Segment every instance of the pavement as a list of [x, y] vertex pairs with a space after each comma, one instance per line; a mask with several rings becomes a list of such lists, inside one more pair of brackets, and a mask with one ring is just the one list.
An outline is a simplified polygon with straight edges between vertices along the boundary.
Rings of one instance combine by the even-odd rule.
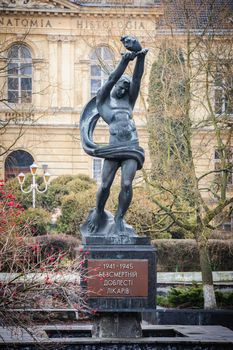
[[26, 329], [22, 329], [14, 327], [0, 328], [0, 349], [3, 344], [8, 347], [13, 343], [15, 347], [27, 344], [27, 345], [39, 343], [44, 345], [49, 344], [51, 345], [57, 343], [61, 345], [72, 344], [92, 344], [107, 343], [130, 344], [134, 343], [139, 344], [145, 343], [143, 344], [169, 343], [170, 345], [174, 344], [174, 350], [176, 344], [193, 344], [193, 349], [199, 349], [198, 345], [202, 344], [204, 348], [208, 349], [207, 345], [211, 345], [213, 349], [225, 349], [224, 345], [228, 345], [227, 349], [233, 349], [233, 331], [221, 326], [196, 326], [172, 325], [164, 326], [142, 325], [144, 337], [135, 339], [127, 338], [122, 339], [106, 338], [91, 338], [91, 332], [92, 324], [88, 325], [51, 325], [30, 327]]

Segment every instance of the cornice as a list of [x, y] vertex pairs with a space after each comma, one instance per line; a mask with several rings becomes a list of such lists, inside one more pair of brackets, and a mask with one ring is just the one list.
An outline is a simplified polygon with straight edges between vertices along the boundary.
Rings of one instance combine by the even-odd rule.
[[[7, 6], [3, 6], [0, 0], [0, 15], [31, 15], [38, 14], [36, 15], [57, 16], [76, 16], [80, 17], [84, 16], [105, 17], [113, 18], [122, 17], [128, 17], [126, 16], [135, 17], [155, 17], [162, 16], [164, 13], [162, 6], [150, 7], [123, 7], [125, 8], [117, 7], [84, 6], [74, 5], [70, 5], [69, 8], [63, 7], [49, 7], [48, 5], [44, 7], [37, 7], [17, 6], [13, 7]], [[53, 1], [50, 3], [61, 5], [62, 1]], [[49, 3], [49, 1], [46, 2]]]
[[165, 13], [164, 12], [162, 8], [127, 8], [123, 9], [119, 8], [102, 8], [95, 7], [91, 8], [83, 8], [76, 14], [79, 16], [83, 16], [106, 17], [113, 18], [130, 16], [131, 17], [142, 17], [140, 18], [147, 17], [156, 17], [161, 16]]

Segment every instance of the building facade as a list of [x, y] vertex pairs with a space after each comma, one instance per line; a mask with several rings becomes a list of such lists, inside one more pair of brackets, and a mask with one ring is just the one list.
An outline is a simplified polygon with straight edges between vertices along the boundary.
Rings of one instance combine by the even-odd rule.
[[[0, 76], [1, 93], [0, 119], [6, 122], [2, 123], [1, 142], [0, 177], [7, 179], [16, 175], [22, 171], [27, 172], [31, 163], [35, 161], [41, 170], [47, 170], [54, 177], [64, 174], [86, 174], [99, 180], [102, 159], [93, 159], [85, 154], [80, 144], [79, 125], [80, 114], [84, 106], [97, 91], [106, 78], [107, 74], [120, 58], [123, 47], [119, 39], [123, 34], [138, 36], [144, 47], [150, 47], [156, 33], [157, 24], [164, 11], [159, 2], [150, 0], [144, 1], [135, 0], [117, 1], [113, 0], [79, 1], [69, 1], [65, 0], [49, 1], [20, 0], [8, 1], [0, 0], [1, 70], [5, 73]], [[146, 167], [149, 166], [145, 113], [150, 67], [150, 54], [148, 58], [142, 85], [141, 96], [135, 108], [134, 116], [138, 130], [140, 143], [146, 150]], [[103, 122], [99, 122], [95, 135], [97, 142], [108, 143], [108, 129]]]
[[[192, 142], [196, 168], [205, 199], [210, 200], [212, 182], [222, 167], [217, 139], [215, 132], [218, 128], [222, 136], [224, 152], [229, 152], [229, 159], [232, 155], [231, 119], [233, 113], [232, 86], [232, 43], [233, 9], [231, 0], [216, 0], [215, 14], [221, 14], [225, 16], [219, 28], [215, 25], [218, 18], [209, 17], [212, 22], [207, 32], [207, 17], [212, 2], [207, 1], [201, 11], [194, 0], [189, 2], [189, 14], [185, 5], [182, 13], [178, 7], [179, 1], [170, 2], [157, 0], [38, 0], [0, 0], [0, 37], [1, 41], [0, 62], [0, 178], [8, 179], [17, 175], [20, 171], [27, 172], [33, 161], [37, 163], [41, 172], [47, 171], [54, 177], [67, 174], [86, 174], [99, 181], [101, 172], [102, 159], [93, 159], [84, 153], [80, 141], [79, 121], [81, 112], [86, 103], [94, 96], [120, 58], [123, 47], [119, 38], [124, 35], [132, 35], [138, 37], [143, 46], [150, 49], [148, 54], [139, 98], [134, 110], [134, 117], [138, 131], [140, 144], [145, 150], [146, 155], [145, 168], [150, 168], [146, 117], [149, 81], [152, 64], [158, 57], [161, 41], [178, 41], [182, 48], [189, 42], [190, 34], [194, 36], [190, 45], [192, 58], [190, 85], [192, 90], [191, 112], [194, 122]], [[103, 121], [99, 121], [95, 133], [95, 141], [102, 144], [108, 143], [109, 133], [108, 128]], [[231, 168], [232, 161], [228, 159], [228, 194], [232, 194], [233, 180]], [[216, 72], [206, 80], [206, 69], [209, 59]], [[212, 118], [217, 124], [217, 129], [207, 122]], [[228, 227], [233, 227], [233, 219], [230, 218]], [[223, 67], [222, 72], [218, 71], [217, 65]], [[187, 61], [188, 53], [186, 45], [185, 51]], [[197, 47], [198, 41], [200, 49], [195, 51]], [[202, 178], [203, 173], [209, 174]]]

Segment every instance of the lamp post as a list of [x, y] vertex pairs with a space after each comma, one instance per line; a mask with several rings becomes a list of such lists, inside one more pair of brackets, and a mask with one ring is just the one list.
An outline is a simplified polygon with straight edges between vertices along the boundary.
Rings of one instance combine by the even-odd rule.
[[44, 177], [45, 189], [43, 190], [39, 190], [38, 185], [36, 182], [36, 173], [38, 168], [37, 164], [33, 163], [30, 167], [30, 169], [32, 176], [32, 183], [29, 190], [27, 190], [27, 191], [23, 189], [23, 185], [25, 180], [25, 174], [21, 172], [18, 176], [18, 180], [20, 185], [21, 191], [26, 194], [32, 192], [32, 207], [35, 208], [36, 200], [36, 192], [41, 193], [43, 193], [47, 191], [48, 187], [48, 183], [50, 176], [51, 175], [47, 172], [45, 173], [43, 177]]

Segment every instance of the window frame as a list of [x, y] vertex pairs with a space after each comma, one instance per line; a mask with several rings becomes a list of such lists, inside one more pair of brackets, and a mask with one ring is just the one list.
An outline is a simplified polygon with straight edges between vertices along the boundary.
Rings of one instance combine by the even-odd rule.
[[[226, 232], [231, 232], [233, 229], [233, 217], [230, 217], [224, 221], [221, 226], [223, 231]], [[230, 229], [227, 229], [228, 226]]]
[[[31, 51], [29, 47], [25, 44], [15, 43], [9, 48], [7, 56], [7, 99], [8, 103], [17, 104], [32, 104], [33, 70], [33, 64]], [[12, 65], [15, 68], [16, 72], [10, 72], [11, 68], [8, 68]], [[14, 58], [12, 54], [14, 50], [17, 50], [17, 54]], [[29, 67], [29, 73], [24, 71]], [[14, 85], [13, 80], [16, 84], [16, 87], [14, 89]], [[10, 85], [11, 80], [13, 85], [11, 87]], [[10, 97], [10, 93], [12, 93], [12, 97]], [[15, 92], [15, 99], [13, 97]], [[23, 89], [23, 84], [25, 85]], [[28, 84], [30, 86], [25, 86]]]
[[12, 150], [6, 157], [4, 160], [4, 167], [5, 181], [9, 179], [9, 178], [13, 178], [17, 177], [20, 172], [29, 173], [30, 173], [30, 165], [34, 162], [34, 158], [32, 154], [29, 152], [23, 149], [15, 149], [17, 150]]
[[[106, 81], [114, 65], [114, 54], [113, 50], [109, 47], [105, 45], [101, 45], [103, 46], [98, 46], [92, 50], [90, 57], [90, 94], [91, 98], [93, 98], [101, 87]], [[97, 67], [97, 71], [99, 68], [99, 74], [93, 74], [92, 71], [93, 67]], [[97, 88], [93, 89], [92, 84], [94, 81], [97, 82]], [[109, 59], [105, 57], [105, 55], [109, 55]]]
[[[220, 69], [216, 68], [214, 79], [214, 110], [216, 115], [219, 116], [226, 114], [226, 115], [233, 116], [233, 86], [230, 88], [233, 83], [233, 73], [230, 77], [226, 74], [224, 75], [228, 78], [232, 80], [231, 81], [229, 85], [229, 92], [232, 91], [232, 105], [229, 106], [229, 99], [225, 90], [224, 91], [224, 86], [228, 85], [227, 79], [225, 79], [223, 75], [225, 66], [227, 69], [227, 65], [233, 64], [230, 62], [224, 62], [220, 65]], [[216, 94], [219, 93], [218, 97], [217, 98]]]
[[[227, 187], [232, 187], [233, 185], [233, 148], [230, 147], [225, 150], [226, 152], [230, 152], [230, 156], [228, 160], [228, 161], [232, 163], [232, 172], [228, 174]], [[217, 157], [218, 150], [217, 146], [214, 150], [214, 169], [215, 171], [219, 170], [218, 166], [221, 165], [221, 161], [220, 157]], [[214, 179], [217, 184], [217, 178], [220, 174], [221, 176], [221, 172], [217, 172], [214, 174], [215, 178]], [[229, 180], [230, 178], [230, 182]]]

